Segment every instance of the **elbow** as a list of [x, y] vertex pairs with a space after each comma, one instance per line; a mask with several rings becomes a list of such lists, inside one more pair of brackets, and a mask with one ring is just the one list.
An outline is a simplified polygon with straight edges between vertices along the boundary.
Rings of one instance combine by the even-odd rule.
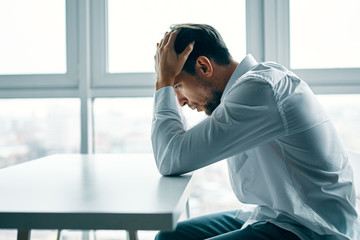
[[163, 176], [179, 176], [186, 173], [187, 172], [175, 171], [163, 171], [159, 169], [160, 174]]
[[157, 164], [157, 168], [159, 172], [162, 176], [171, 176], [171, 170], [170, 172], [168, 168], [163, 166], [163, 164], [159, 164], [157, 160], [156, 162]]
[[183, 174], [179, 171], [173, 170], [175, 169], [170, 167], [172, 166], [168, 166], [165, 164], [157, 164], [157, 166], [159, 173], [163, 176], [177, 176]]
[[157, 168], [159, 172], [162, 176], [177, 176], [186, 173], [181, 165], [176, 161], [172, 161], [173, 158], [169, 156], [165, 157], [166, 156], [155, 156], [155, 160]]
[[173, 147], [182, 145], [179, 143], [181, 134], [175, 134], [172, 138], [167, 141], [161, 140], [163, 141], [158, 141], [158, 139], [153, 137], [152, 142], [154, 158], [155, 158], [156, 165], [160, 174], [164, 176], [175, 176], [180, 175], [184, 173], [184, 165], [179, 156], [179, 148]]
[[164, 171], [160, 169], [159, 168], [159, 173], [163, 176], [178, 176], [182, 174], [180, 174], [174, 173], [170, 171]]

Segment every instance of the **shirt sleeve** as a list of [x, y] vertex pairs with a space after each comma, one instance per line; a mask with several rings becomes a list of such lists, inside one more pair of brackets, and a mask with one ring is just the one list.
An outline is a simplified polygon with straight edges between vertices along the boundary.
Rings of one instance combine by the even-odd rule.
[[198, 169], [234, 155], [252, 148], [262, 143], [270, 141], [284, 134], [284, 124], [276, 102], [272, 87], [268, 82], [260, 79], [248, 79], [234, 84], [221, 103], [215, 110], [212, 115], [192, 128], [186, 131], [182, 123], [181, 118], [177, 110], [177, 105], [174, 95], [174, 91], [172, 87], [166, 87], [159, 90], [155, 93], [154, 101], [154, 110], [152, 126], [152, 142], [155, 160], [158, 168], [162, 175], [177, 175], [189, 172]]

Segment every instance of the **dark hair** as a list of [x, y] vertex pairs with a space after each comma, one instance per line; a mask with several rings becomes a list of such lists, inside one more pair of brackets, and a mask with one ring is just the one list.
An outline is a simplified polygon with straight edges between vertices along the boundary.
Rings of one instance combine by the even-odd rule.
[[195, 65], [196, 61], [199, 56], [204, 56], [212, 60], [216, 63], [223, 66], [230, 64], [231, 56], [227, 47], [221, 36], [217, 30], [211, 26], [204, 24], [179, 24], [170, 26], [172, 31], [179, 30], [179, 32], [175, 41], [175, 45], [174, 47], [177, 54], [180, 54], [190, 43], [194, 41], [195, 43], [193, 50], [189, 56], [182, 70], [183, 70], [190, 74], [195, 74]]

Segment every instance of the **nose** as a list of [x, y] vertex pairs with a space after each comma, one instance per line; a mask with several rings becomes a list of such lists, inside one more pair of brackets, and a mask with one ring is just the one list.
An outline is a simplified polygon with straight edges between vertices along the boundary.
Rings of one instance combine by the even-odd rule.
[[176, 96], [178, 101], [181, 107], [182, 106], [186, 106], [184, 105], [188, 104], [188, 99], [180, 93], [178, 92], [176, 92]]

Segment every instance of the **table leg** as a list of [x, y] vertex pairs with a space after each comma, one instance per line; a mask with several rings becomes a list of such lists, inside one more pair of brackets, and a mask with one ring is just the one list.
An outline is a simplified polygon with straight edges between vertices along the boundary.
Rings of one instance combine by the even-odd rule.
[[189, 198], [186, 203], [186, 215], [187, 219], [190, 219], [190, 211]]
[[57, 235], [56, 240], [60, 240], [61, 236], [61, 229], [58, 229], [57, 231]]
[[127, 240], [138, 240], [138, 236], [137, 231], [126, 231], [127, 235]]
[[82, 240], [96, 240], [96, 238], [95, 231], [93, 230], [84, 231], [86, 230], [82, 231]]
[[17, 240], [30, 240], [30, 235], [31, 231], [29, 230], [19, 230], [18, 228], [17, 235]]

